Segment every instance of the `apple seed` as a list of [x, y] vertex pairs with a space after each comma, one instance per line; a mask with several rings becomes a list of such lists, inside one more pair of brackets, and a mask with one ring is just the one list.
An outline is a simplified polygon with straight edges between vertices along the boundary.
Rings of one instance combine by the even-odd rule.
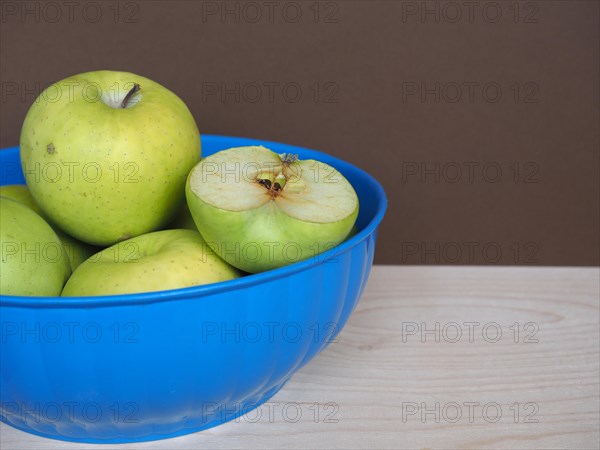
[[271, 188], [272, 183], [271, 180], [267, 179], [259, 179], [258, 182], [260, 184], [266, 188], [268, 190], [272, 189]]

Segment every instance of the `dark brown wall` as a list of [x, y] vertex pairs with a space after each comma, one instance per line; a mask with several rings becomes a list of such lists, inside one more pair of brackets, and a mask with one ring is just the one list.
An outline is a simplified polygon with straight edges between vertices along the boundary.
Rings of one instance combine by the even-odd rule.
[[[591, 265], [599, 264], [599, 91], [599, 3], [595, 1], [473, 2], [334, 1], [216, 2], [159, 0], [123, 2], [74, 2], [73, 7], [60, 3], [2, 1], [1, 64], [2, 97], [0, 130], [2, 147], [17, 145], [20, 125], [36, 91], [59, 79], [80, 72], [104, 68], [137, 72], [170, 87], [188, 103], [202, 132], [278, 140], [330, 152], [368, 170], [384, 184], [391, 204], [381, 231], [377, 257], [378, 263], [467, 263]], [[239, 84], [239, 97], [224, 93]], [[226, 7], [234, 13], [223, 16]], [[257, 85], [263, 96], [257, 100]]]

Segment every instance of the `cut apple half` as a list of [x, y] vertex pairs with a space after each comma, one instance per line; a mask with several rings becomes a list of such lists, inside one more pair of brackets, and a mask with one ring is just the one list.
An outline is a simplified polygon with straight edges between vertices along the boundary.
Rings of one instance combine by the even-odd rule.
[[224, 150], [206, 158], [196, 165], [189, 175], [186, 190], [188, 205], [198, 229], [215, 252], [232, 265], [242, 270], [253, 273], [271, 269], [316, 256], [342, 242], [349, 234], [357, 218], [359, 206], [358, 198], [351, 184], [333, 167], [315, 160], [299, 160], [295, 154], [278, 154], [262, 146], [251, 146]]

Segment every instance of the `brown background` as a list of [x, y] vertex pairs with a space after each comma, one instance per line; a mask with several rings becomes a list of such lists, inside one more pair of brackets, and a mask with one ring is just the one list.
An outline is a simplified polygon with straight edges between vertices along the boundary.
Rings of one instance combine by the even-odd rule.
[[[346, 1], [329, 2], [239, 2], [161, 1], [75, 2], [72, 10], [60, 3], [2, 1], [0, 146], [17, 146], [21, 122], [37, 91], [55, 81], [76, 73], [104, 68], [133, 71], [152, 78], [178, 93], [190, 107], [203, 133], [237, 135], [275, 140], [322, 150], [351, 161], [376, 176], [385, 187], [391, 204], [381, 231], [376, 263], [484, 263], [511, 264], [595, 265], [599, 263], [599, 48], [598, 1], [479, 2], [472, 10], [462, 2]], [[239, 82], [239, 94], [222, 95], [222, 88], [233, 90]], [[434, 90], [423, 98], [410, 90]], [[258, 100], [256, 86], [262, 87], [262, 97]], [[269, 98], [269, 83], [273, 83], [273, 96]], [[223, 16], [224, 7], [234, 12]]]

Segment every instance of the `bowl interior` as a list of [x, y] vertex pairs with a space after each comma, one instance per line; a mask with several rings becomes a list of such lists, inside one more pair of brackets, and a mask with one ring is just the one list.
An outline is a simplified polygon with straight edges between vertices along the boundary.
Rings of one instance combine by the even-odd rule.
[[[211, 135], [201, 136], [203, 158], [221, 150], [239, 146], [262, 145], [278, 153], [296, 153], [302, 159], [315, 159], [326, 163], [334, 167], [344, 175], [354, 187], [359, 198], [359, 215], [356, 223], [358, 231], [353, 237], [333, 249], [323, 253], [316, 262], [312, 259], [298, 262], [281, 268], [220, 283], [166, 291], [126, 295], [94, 297], [93, 299], [73, 297], [64, 300], [63, 304], [75, 304], [79, 301], [85, 301], [87, 306], [114, 301], [122, 302], [124, 297], [134, 301], [150, 301], [178, 297], [196, 296], [228, 289], [242, 288], [246, 285], [258, 283], [273, 277], [277, 277], [296, 271], [305, 269], [351, 248], [376, 230], [384, 215], [387, 205], [387, 201], [384, 190], [376, 180], [364, 171], [349, 163], [321, 152], [276, 142], [248, 138]], [[20, 163], [18, 146], [0, 150], [0, 184], [26, 184]], [[27, 302], [28, 306], [39, 306], [41, 302], [48, 305], [52, 298], [37, 297], [35, 301], [30, 297], [1, 296], [0, 304], [10, 304]]]

